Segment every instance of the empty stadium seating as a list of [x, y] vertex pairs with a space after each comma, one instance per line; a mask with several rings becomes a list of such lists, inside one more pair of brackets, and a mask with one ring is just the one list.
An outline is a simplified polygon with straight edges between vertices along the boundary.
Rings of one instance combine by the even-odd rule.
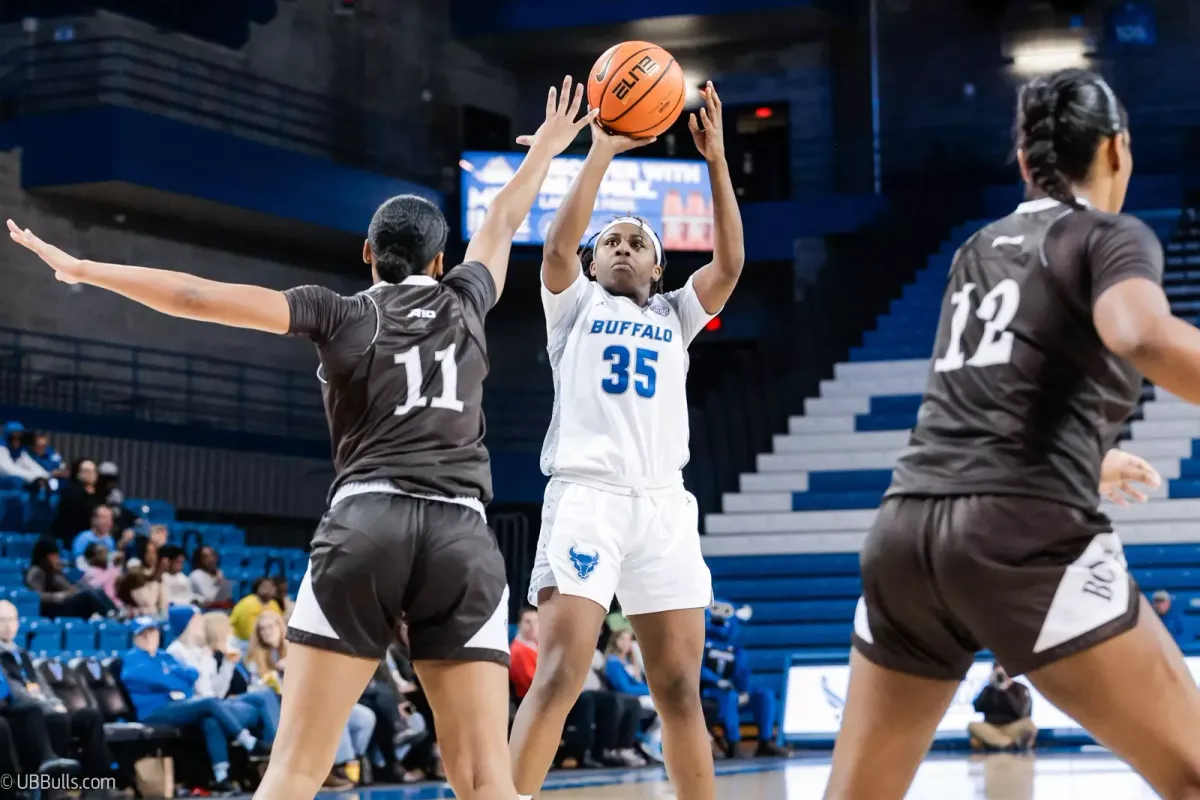
[[[793, 654], [817, 660], [845, 660], [859, 585], [857, 554], [891, 476], [892, 467], [914, 423], [925, 383], [946, 275], [955, 250], [982, 222], [960, 226], [852, 352], [849, 362], [836, 365], [833, 377], [821, 383], [819, 396], [807, 399], [803, 415], [790, 418], [787, 432], [774, 437], [772, 452], [758, 455], [755, 473], [741, 475], [739, 492], [724, 496], [721, 513], [707, 516], [703, 548], [713, 572], [716, 595], [752, 604], [756, 612], [746, 631], [756, 676], [778, 690], [786, 660]], [[1186, 613], [1185, 650], [1200, 651], [1200, 476], [1200, 409], [1149, 385], [1120, 445], [1150, 460], [1167, 480], [1148, 505], [1127, 508], [1105, 505], [1126, 545], [1130, 568], [1145, 592], [1168, 588]], [[1138, 214], [1167, 242], [1165, 285], [1175, 313], [1200, 324], [1200, 224], [1174, 210]]]

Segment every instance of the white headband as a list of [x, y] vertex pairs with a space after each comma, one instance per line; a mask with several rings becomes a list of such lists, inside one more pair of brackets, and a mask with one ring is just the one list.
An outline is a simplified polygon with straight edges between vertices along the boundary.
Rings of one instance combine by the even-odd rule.
[[663, 250], [661, 242], [658, 236], [648, 224], [635, 217], [621, 217], [610, 222], [597, 234], [596, 242], [601, 241], [606, 234], [619, 224], [630, 224], [635, 226], [642, 230], [651, 240], [654, 246], [656, 257], [656, 264], [662, 267], [663, 261]]

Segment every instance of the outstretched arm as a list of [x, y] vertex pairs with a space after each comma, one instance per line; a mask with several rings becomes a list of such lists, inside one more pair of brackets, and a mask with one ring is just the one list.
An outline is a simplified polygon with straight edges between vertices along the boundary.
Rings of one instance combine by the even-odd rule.
[[706, 106], [700, 110], [700, 123], [693, 113], [689, 118], [689, 126], [697, 147], [707, 161], [713, 197], [714, 223], [714, 241], [713, 260], [695, 273], [692, 279], [695, 292], [705, 311], [710, 315], [718, 314], [728, 300], [741, 275], [745, 259], [743, 227], [736, 195], [725, 154], [722, 105], [713, 85], [710, 81], [702, 92]]
[[572, 97], [572, 79], [568, 75], [564, 80], [560, 96], [552, 86], [547, 97], [546, 120], [534, 135], [528, 139], [530, 150], [515, 175], [497, 195], [489, 209], [481, 227], [471, 239], [466, 252], [465, 262], [477, 261], [485, 265], [493, 277], [498, 299], [504, 286], [513, 237], [530, 211], [549, 170], [552, 159], [559, 154], [574, 140], [578, 133], [599, 112], [592, 112], [576, 121], [583, 99], [583, 84], [577, 86]]
[[290, 325], [290, 307], [282, 292], [257, 286], [221, 283], [180, 272], [83, 260], [71, 256], [9, 220], [8, 225], [11, 238], [37, 255], [54, 270], [58, 279], [66, 283], [82, 283], [110, 290], [165, 314], [183, 318], [281, 334], [287, 333]]
[[[555, 214], [543, 249], [542, 281], [548, 291], [556, 295], [569, 288], [578, 276], [581, 268], [578, 252], [581, 240], [587, 231], [603, 179], [615, 156], [632, 149], [652, 143], [656, 138], [637, 139], [607, 133], [596, 121], [591, 122], [592, 147], [562, 204]], [[526, 137], [520, 137], [517, 142], [525, 144]]]

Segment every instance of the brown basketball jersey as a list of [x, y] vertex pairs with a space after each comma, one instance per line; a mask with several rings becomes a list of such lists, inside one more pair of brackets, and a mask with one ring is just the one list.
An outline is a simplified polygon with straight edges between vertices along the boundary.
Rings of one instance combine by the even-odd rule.
[[1112, 354], [1102, 342], [1092, 321], [1092, 305], [1103, 292], [1125, 279], [1139, 277], [1161, 283], [1163, 268], [1162, 247], [1153, 231], [1135, 217], [1072, 209], [1050, 198], [1023, 203], [1016, 212], [980, 230], [957, 252], [949, 275], [926, 392], [911, 438], [896, 467], [889, 495], [1015, 494], [1038, 497], [1088, 509], [1097, 508], [1100, 463], [1140, 398], [1142, 377], [1129, 363]]
[[477, 499], [485, 503], [492, 499], [489, 457], [483, 442], [485, 426], [482, 408], [483, 381], [489, 369], [483, 322], [496, 297], [494, 280], [482, 263], [468, 263], [452, 269], [440, 283], [425, 275], [411, 276], [399, 284], [381, 283], [348, 298], [323, 287], [307, 286], [286, 291], [291, 311], [291, 334], [311, 338], [321, 358], [317, 376], [321, 380], [337, 475], [329, 494], [346, 482], [387, 480], [408, 494]]

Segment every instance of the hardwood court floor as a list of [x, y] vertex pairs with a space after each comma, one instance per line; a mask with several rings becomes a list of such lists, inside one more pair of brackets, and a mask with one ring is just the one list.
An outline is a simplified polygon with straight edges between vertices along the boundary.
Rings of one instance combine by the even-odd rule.
[[[1157, 795], [1124, 764], [1098, 748], [1091, 752], [1043, 754], [1034, 757], [1006, 756], [974, 757], [947, 755], [932, 757], [921, 766], [907, 800], [1153, 800]], [[810, 755], [776, 761], [718, 762], [717, 800], [820, 800], [829, 774], [829, 755]], [[552, 774], [538, 800], [679, 800], [659, 769], [638, 771], [560, 772]], [[445, 784], [428, 784], [405, 787], [379, 787], [339, 793], [321, 792], [323, 800], [436, 800], [455, 797]]]
[[[1027, 757], [1000, 755], [988, 757], [943, 757], [929, 760], [921, 766], [907, 800], [1150, 800], [1157, 796], [1140, 778], [1110, 754], [1076, 754]], [[828, 758], [784, 761], [765, 771], [723, 775], [718, 778], [717, 800], [820, 800], [829, 772]], [[635, 783], [567, 788], [542, 793], [546, 800], [660, 800], [676, 796], [666, 781], [652, 780]]]

